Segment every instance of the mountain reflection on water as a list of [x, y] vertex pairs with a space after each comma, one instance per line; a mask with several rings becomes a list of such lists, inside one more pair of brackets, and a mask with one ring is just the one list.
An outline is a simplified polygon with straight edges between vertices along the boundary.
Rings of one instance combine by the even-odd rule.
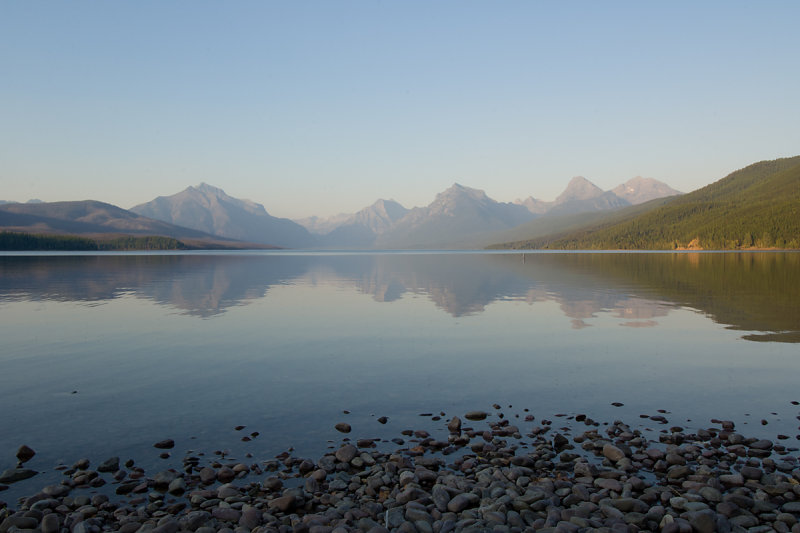
[[409, 294], [428, 297], [437, 307], [455, 317], [479, 314], [496, 301], [543, 302], [555, 302], [576, 329], [593, 325], [590, 321], [602, 312], [623, 320], [619, 325], [631, 327], [653, 327], [676, 306], [694, 309], [732, 329], [750, 332], [742, 338], [757, 341], [800, 342], [800, 254], [789, 252], [757, 252], [749, 253], [531, 253], [527, 254], [465, 253], [287, 254], [277, 253], [0, 256], [0, 300], [39, 300], [101, 302], [132, 295], [200, 317], [213, 317], [235, 306], [269, 296], [270, 288], [279, 285], [326, 285], [355, 289], [380, 302], [394, 302]]

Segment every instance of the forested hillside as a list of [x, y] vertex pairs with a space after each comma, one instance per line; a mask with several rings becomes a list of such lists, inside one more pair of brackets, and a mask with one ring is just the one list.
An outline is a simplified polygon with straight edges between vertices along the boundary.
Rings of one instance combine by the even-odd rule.
[[675, 198], [660, 206], [624, 220], [589, 226], [570, 232], [496, 246], [501, 248], [590, 249], [738, 249], [761, 248], [800, 248], [800, 156], [753, 164], [697, 191]]

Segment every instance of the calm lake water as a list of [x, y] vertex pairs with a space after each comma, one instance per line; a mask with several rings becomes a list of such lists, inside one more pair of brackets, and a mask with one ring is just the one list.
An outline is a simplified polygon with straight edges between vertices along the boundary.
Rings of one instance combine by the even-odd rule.
[[[153, 443], [164, 438], [176, 439], [175, 458], [189, 450], [227, 450], [266, 459], [294, 445], [296, 454], [318, 458], [330, 444], [343, 438], [332, 427], [341, 420], [351, 423], [354, 437], [397, 437], [403, 428], [438, 427], [420, 413], [460, 414], [501, 404], [509, 417], [528, 409], [539, 419], [583, 412], [598, 420], [620, 419], [656, 431], [662, 429], [638, 415], [666, 410], [671, 423], [691, 428], [709, 427], [711, 418], [732, 419], [743, 434], [773, 438], [784, 433], [786, 446], [797, 446], [800, 385], [800, 253], [291, 253], [218, 253], [0, 256], [0, 470], [14, 466], [16, 449], [24, 443], [38, 451], [29, 467], [47, 472], [0, 494], [5, 500], [56, 475], [52, 467], [89, 456], [95, 464], [110, 456], [134, 457], [140, 465], [160, 465]], [[261, 435], [247, 443], [240, 438], [254, 430]]]

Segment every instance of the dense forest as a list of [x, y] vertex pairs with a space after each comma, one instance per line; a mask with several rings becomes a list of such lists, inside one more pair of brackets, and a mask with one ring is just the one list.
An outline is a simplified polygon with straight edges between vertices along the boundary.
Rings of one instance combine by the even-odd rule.
[[159, 236], [148, 236], [138, 237], [128, 236], [114, 237], [106, 239], [93, 239], [69, 235], [49, 235], [7, 232], [0, 232], [0, 251], [117, 251], [140, 250], [179, 250], [188, 248], [185, 244], [176, 239]]
[[528, 249], [712, 249], [728, 250], [764, 248], [800, 249], [800, 156], [753, 164], [701, 189], [679, 197], [651, 210], [624, 220], [591, 226], [565, 233], [494, 246], [495, 248]]

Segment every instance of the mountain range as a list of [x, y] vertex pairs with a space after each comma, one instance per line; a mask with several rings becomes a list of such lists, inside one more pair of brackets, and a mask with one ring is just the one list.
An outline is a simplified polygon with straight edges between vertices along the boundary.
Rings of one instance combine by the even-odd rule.
[[519, 226], [538, 217], [605, 211], [643, 202], [656, 198], [681, 194], [667, 185], [651, 178], [635, 178], [616, 188], [621, 196], [612, 191], [604, 191], [582, 176], [571, 179], [563, 193], [550, 203], [530, 198], [510, 203], [499, 202], [488, 197], [484, 191], [467, 187], [457, 183], [437, 195], [429, 206], [407, 209], [393, 200], [381, 200], [354, 214], [342, 214], [326, 218], [312, 217], [295, 221], [319, 237], [318, 245], [327, 248], [380, 248], [384, 249], [431, 248], [460, 248], [481, 246], [492, 241], [492, 236]]
[[800, 248], [800, 156], [755, 163], [737, 171], [707, 186], [676, 198], [655, 200], [640, 205], [606, 213], [584, 224], [533, 235], [529, 234], [528, 239], [495, 246], [500, 248], [599, 249], [738, 249], [761, 248]]
[[636, 177], [606, 192], [583, 177], [574, 177], [555, 201], [544, 201], [531, 197], [513, 202], [498, 202], [479, 190], [456, 183], [436, 196], [429, 205], [409, 209], [392, 200], [381, 199], [355, 213], [323, 218], [311, 217], [295, 221], [270, 215], [261, 204], [228, 196], [222, 189], [203, 183], [169, 196], [162, 196], [128, 210], [100, 202], [0, 203], [0, 230], [31, 233], [97, 235], [160, 235], [215, 246], [351, 249], [478, 248], [505, 241], [510, 248], [662, 248], [800, 246], [794, 227], [800, 224], [797, 212], [800, 157], [759, 162], [697, 191], [685, 195], [652, 178]]
[[221, 237], [243, 241], [290, 248], [314, 247], [316, 239], [303, 227], [287, 219], [270, 216], [262, 205], [248, 200], [237, 199], [229, 196], [221, 189], [202, 183], [195, 187], [190, 187], [172, 196], [161, 196], [149, 202], [135, 206], [130, 211], [139, 215], [178, 226], [190, 228]]

